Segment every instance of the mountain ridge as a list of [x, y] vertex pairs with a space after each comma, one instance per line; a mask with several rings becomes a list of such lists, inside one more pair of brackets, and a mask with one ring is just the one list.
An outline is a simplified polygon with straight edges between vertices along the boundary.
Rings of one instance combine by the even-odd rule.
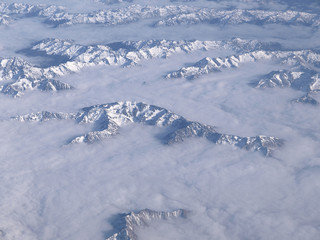
[[265, 75], [258, 77], [261, 79], [254, 80], [249, 84], [256, 88], [273, 88], [277, 87], [281, 88], [288, 87], [308, 93], [304, 97], [294, 100], [295, 102], [317, 104], [317, 102], [311, 95], [320, 91], [320, 55], [318, 51], [307, 50], [287, 51], [268, 51], [260, 50], [237, 55], [232, 55], [224, 58], [218, 57], [213, 58], [209, 57], [206, 57], [195, 63], [187, 67], [183, 67], [176, 71], [169, 73], [165, 76], [166, 79], [185, 78], [188, 80], [194, 80], [201, 76], [216, 72], [220, 72], [224, 69], [237, 68], [242, 64], [250, 62], [255, 62], [263, 60], [270, 61], [281, 65], [286, 68], [290, 67], [288, 71], [287, 69], [273, 71]]
[[243, 149], [259, 152], [266, 156], [272, 156], [273, 151], [284, 144], [283, 140], [277, 138], [260, 135], [253, 137], [242, 137], [234, 135], [218, 133], [215, 129], [215, 127], [197, 122], [190, 121], [181, 116], [160, 107], [139, 102], [125, 101], [127, 102], [117, 102], [106, 104], [95, 105], [90, 107], [83, 108], [79, 111], [75, 113], [54, 113], [46, 111], [13, 117], [13, 119], [23, 122], [28, 121], [41, 122], [51, 120], [73, 120], [78, 124], [93, 124], [93, 130], [87, 133], [71, 139], [68, 143], [92, 143], [119, 134], [119, 129], [124, 125], [135, 123], [161, 127], [167, 127], [168, 131], [165, 136], [160, 139], [162, 143], [170, 145], [171, 144], [181, 142], [188, 138], [195, 137], [202, 137], [215, 144], [226, 144]]

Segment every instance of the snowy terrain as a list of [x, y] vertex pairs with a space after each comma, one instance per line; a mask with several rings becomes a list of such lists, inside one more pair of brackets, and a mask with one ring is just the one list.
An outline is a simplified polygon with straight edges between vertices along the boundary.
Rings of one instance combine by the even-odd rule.
[[315, 0], [238, 0], [170, 0], [156, 1], [134, 0], [47, 0], [8, 0], [0, 2], [0, 131], [2, 135], [0, 142], [0, 239], [49, 240], [99, 239], [103, 240], [198, 239], [252, 240], [259, 239], [318, 240], [320, 236], [320, 149], [319, 105], [320, 99], [320, 2]]

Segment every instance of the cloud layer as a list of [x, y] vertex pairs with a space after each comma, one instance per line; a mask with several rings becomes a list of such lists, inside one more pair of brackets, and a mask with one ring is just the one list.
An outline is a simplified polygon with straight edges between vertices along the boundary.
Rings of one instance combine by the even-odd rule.
[[[178, 52], [166, 58], [151, 57], [139, 58], [134, 67], [125, 68], [106, 64], [97, 64], [79, 69], [72, 74], [59, 75], [58, 80], [74, 87], [73, 91], [50, 92], [26, 91], [23, 97], [14, 99], [0, 94], [0, 131], [2, 135], [0, 142], [0, 197], [0, 238], [5, 240], [18, 239], [105, 239], [122, 230], [115, 228], [115, 219], [120, 214], [134, 212], [138, 214], [141, 209], [151, 209], [156, 212], [167, 213], [184, 208], [188, 213], [188, 218], [147, 222], [148, 227], [137, 228], [135, 232], [138, 239], [263, 239], [319, 239], [319, 177], [320, 161], [319, 106], [294, 104], [289, 100], [298, 98], [305, 94], [304, 89], [278, 88], [255, 89], [249, 84], [272, 72], [281, 73], [290, 67], [291, 61], [280, 65], [274, 61], [244, 62], [237, 67], [206, 75], [201, 75], [195, 82], [184, 79], [163, 79], [167, 74], [183, 67], [189, 67], [202, 58], [223, 59], [229, 56], [245, 54], [241, 48], [209, 48], [204, 52], [201, 47], [193, 51], [180, 51], [178, 45], [169, 45]], [[264, 23], [260, 25], [251, 20], [241, 24], [234, 24], [228, 20], [224, 26], [201, 22], [197, 25], [153, 26], [153, 22], [161, 19], [147, 18], [117, 26], [97, 25], [93, 24], [63, 25], [53, 28], [42, 22], [45, 18], [37, 17], [27, 18], [8, 15], [16, 19], [9, 24], [0, 26], [0, 59], [11, 59], [19, 57], [34, 67], [44, 68], [53, 66], [53, 59], [46, 55], [27, 55], [17, 50], [25, 49], [46, 38], [59, 39], [82, 51], [67, 56], [85, 60], [88, 52], [94, 46], [101, 45], [106, 48], [118, 41], [145, 43], [152, 39], [155, 43], [163, 39], [169, 41], [229, 41], [235, 36], [256, 42], [277, 42], [281, 50], [318, 52], [319, 48], [319, 30], [313, 26], [291, 24]], [[246, 151], [226, 145], [215, 145], [203, 138], [187, 138], [183, 143], [166, 146], [159, 141], [164, 129], [150, 125], [130, 124], [121, 125], [116, 136], [91, 144], [72, 144], [64, 147], [65, 141], [91, 132], [93, 125], [67, 121], [20, 122], [7, 120], [12, 116], [23, 115], [40, 111], [75, 113], [85, 106], [123, 101], [142, 102], [168, 109], [186, 119], [216, 127], [215, 131], [234, 136], [276, 136], [285, 140], [285, 145], [268, 158], [256, 152]], [[227, 11], [239, 12], [241, 17], [251, 11], [300, 11], [298, 1], [200, 1], [164, 1], [160, 5], [184, 5], [189, 9], [207, 9], [216, 8], [218, 12]], [[72, 15], [82, 16], [99, 10], [124, 9], [132, 4], [147, 5], [159, 8], [159, 1], [121, 1], [117, 3], [85, 1], [52, 1], [45, 3], [64, 7]], [[305, 13], [317, 15], [317, 4], [315, 0], [312, 5], [301, 8]], [[39, 5], [39, 0], [31, 0], [28, 4]], [[8, 17], [2, 14], [0, 21], [7, 21]], [[319, 96], [314, 95], [315, 100], [319, 101]], [[13, 80], [9, 77], [4, 83]], [[294, 59], [305, 59], [299, 56]]]

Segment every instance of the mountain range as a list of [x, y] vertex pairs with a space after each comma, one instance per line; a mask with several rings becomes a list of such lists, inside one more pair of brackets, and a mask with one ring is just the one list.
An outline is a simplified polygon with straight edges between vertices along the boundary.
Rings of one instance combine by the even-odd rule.
[[5, 84], [0, 85], [0, 92], [16, 97], [21, 97], [24, 91], [33, 89], [57, 91], [74, 89], [68, 84], [55, 79], [65, 75], [77, 72], [86, 67], [95, 66], [112, 65], [116, 65], [124, 67], [135, 65], [142, 60], [157, 58], [166, 58], [174, 54], [216, 49], [230, 49], [239, 52], [243, 52], [261, 49], [277, 49], [281, 47], [278, 43], [265, 43], [254, 40], [245, 40], [237, 38], [228, 41], [201, 41], [197, 40], [185, 41], [159, 40], [129, 41], [118, 42], [96, 45], [83, 45], [77, 44], [70, 40], [50, 39], [46, 39], [36, 43], [29, 48], [20, 50], [19, 52], [26, 55], [36, 56], [40, 55], [50, 57], [56, 59], [55, 63], [50, 66], [37, 66], [26, 61], [19, 57], [9, 58], [0, 58], [0, 83], [2, 80]]
[[[254, 9], [239, 9], [225, 10], [210, 8], [202, 8], [185, 5], [146, 6], [138, 5], [131, 5], [126, 7], [108, 10], [100, 10], [87, 13], [74, 13], [68, 12], [66, 8], [54, 5], [45, 5], [41, 4], [37, 5], [18, 3], [6, 4], [8, 3], [0, 3], [0, 12], [3, 19], [0, 24], [7, 24], [21, 18], [39, 17], [44, 19], [45, 23], [55, 26], [63, 25], [86, 24], [94, 24], [115, 25], [132, 23], [144, 19], [155, 19], [152, 25], [156, 27], [165, 25], [169, 26], [181, 24], [196, 24], [200, 23], [226, 25], [227, 24], [241, 24], [245, 23], [258, 25], [267, 24], [274, 24], [297, 25], [310, 26], [316, 28], [320, 26], [320, 18], [319, 14], [300, 11], [294, 11], [290, 10], [282, 11], [278, 11]], [[101, 1], [108, 4], [113, 3], [125, 2], [123, 1], [105, 1]]]
[[202, 137], [215, 144], [229, 145], [252, 151], [257, 151], [266, 156], [271, 156], [275, 149], [284, 145], [284, 141], [275, 137], [269, 137], [261, 135], [252, 137], [242, 137], [228, 134], [224, 134], [217, 132], [215, 127], [197, 122], [187, 120], [185, 118], [158, 106], [150, 105], [140, 102], [135, 102], [128, 101], [124, 102], [117, 102], [106, 104], [96, 105], [84, 108], [75, 113], [50, 112], [46, 111], [17, 116], [12, 118], [22, 122], [27, 121], [42, 122], [52, 120], [72, 120], [79, 124], [93, 124], [93, 129], [89, 133], [75, 137], [66, 143], [93, 143], [119, 134], [120, 127], [130, 124], [135, 123], [160, 127], [165, 127], [164, 134], [160, 138], [161, 142], [165, 144], [171, 144], [184, 141], [185, 139], [193, 137]]

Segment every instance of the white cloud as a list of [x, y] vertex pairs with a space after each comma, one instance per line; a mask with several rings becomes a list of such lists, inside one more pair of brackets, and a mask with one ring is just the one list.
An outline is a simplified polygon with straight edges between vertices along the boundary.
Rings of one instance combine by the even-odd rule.
[[[170, 211], [180, 208], [190, 210], [188, 218], [183, 221], [155, 224], [139, 232], [140, 239], [159, 239], [159, 235], [181, 240], [186, 236], [197, 239], [319, 239], [319, 171], [320, 161], [319, 106], [292, 105], [289, 101], [302, 93], [287, 89], [254, 89], [247, 84], [259, 75], [267, 73], [277, 66], [262, 63], [245, 65], [231, 71], [203, 77], [193, 82], [182, 79], [164, 81], [163, 76], [168, 72], [207, 56], [225, 56], [231, 54], [217, 51], [200, 52], [189, 55], [182, 54], [165, 59], [148, 60], [132, 68], [106, 67], [87, 68], [79, 73], [66, 76], [60, 79], [76, 87], [74, 91], [54, 93], [29, 92], [21, 99], [13, 99], [0, 94], [0, 120], [5, 120], [12, 116], [45, 110], [52, 111], [72, 112], [86, 106], [123, 100], [141, 101], [164, 107], [191, 120], [217, 126], [220, 132], [247, 136], [261, 134], [275, 136], [286, 139], [286, 146], [275, 154], [275, 158], [265, 158], [259, 154], [235, 149], [229, 146], [216, 146], [204, 140], [193, 139], [169, 147], [161, 144], [155, 136], [159, 131], [155, 128], [136, 125], [121, 129], [120, 134], [114, 138], [90, 145], [62, 146], [69, 137], [88, 132], [90, 126], [75, 124], [71, 122], [20, 123], [13, 121], [0, 121], [0, 160], [0, 238], [8, 240], [15, 239], [105, 239], [107, 232], [112, 232], [111, 217], [117, 214], [148, 208], [163, 211]], [[48, 37], [71, 38], [80, 43], [111, 42], [128, 39], [133, 40], [151, 39], [155, 38], [217, 40], [237, 36], [252, 39], [277, 40], [286, 46], [299, 49], [318, 46], [319, 30], [312, 31], [308, 28], [271, 25], [262, 27], [249, 25], [217, 27], [202, 25], [153, 29], [145, 22], [118, 27], [84, 26], [51, 29], [38, 21], [23, 19], [8, 27], [0, 27], [0, 55], [13, 56], [15, 51], [29, 45], [33, 41]], [[204, 1], [187, 4], [219, 4]]]

